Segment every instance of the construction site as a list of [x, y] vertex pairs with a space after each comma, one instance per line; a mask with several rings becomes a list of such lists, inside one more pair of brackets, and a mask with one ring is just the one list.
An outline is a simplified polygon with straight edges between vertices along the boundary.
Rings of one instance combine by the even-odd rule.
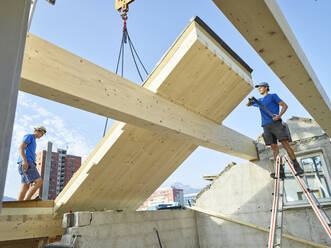
[[[290, 146], [305, 172], [300, 176], [284, 143], [279, 144], [279, 154], [276, 159], [273, 150], [261, 136], [253, 139], [222, 123], [243, 100], [247, 100], [255, 85], [252, 75], [253, 69], [201, 17], [193, 16], [143, 82], [141, 86], [116, 73], [103, 68], [28, 31], [37, 0], [0, 0], [0, 77], [1, 81], [0, 102], [0, 193], [3, 198], [18, 95], [20, 91], [105, 117], [116, 120], [98, 144], [54, 200], [0, 201], [0, 248], [83, 248], [128, 247], [173, 248], [302, 247], [331, 247], [331, 173], [331, 105], [329, 97], [316, 75], [309, 61], [275, 0], [212, 0], [214, 8], [226, 17], [309, 114], [313, 118], [291, 117], [285, 122], [291, 133]], [[243, 159], [244, 163], [231, 163], [216, 175], [210, 177], [211, 182], [198, 193], [191, 207], [179, 209], [167, 209], [160, 211], [136, 211], [169, 177], [200, 146]], [[125, 33], [128, 10], [134, 11], [134, 4], [142, 0], [113, 0], [124, 22], [123, 35], [119, 61], [124, 40], [130, 42], [130, 37]], [[286, 166], [281, 177], [281, 163]], [[275, 172], [274, 179], [269, 176]]]

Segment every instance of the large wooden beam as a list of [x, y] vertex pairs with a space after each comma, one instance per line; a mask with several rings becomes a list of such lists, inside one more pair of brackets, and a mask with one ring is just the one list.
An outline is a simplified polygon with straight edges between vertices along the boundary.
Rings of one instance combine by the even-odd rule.
[[[75, 107], [154, 131], [176, 136], [192, 143], [250, 160], [257, 157], [253, 140], [235, 131], [187, 109], [160, 96], [148, 89], [142, 87], [98, 66], [87, 61], [29, 33], [27, 40], [20, 89], [26, 92]], [[249, 77], [246, 73], [238, 71], [238, 74], [232, 73], [235, 80], [242, 82], [242, 89], [238, 97], [251, 88]], [[189, 47], [198, 40], [198, 36], [191, 38]], [[222, 114], [226, 114], [229, 110], [224, 108]], [[214, 58], [220, 62], [220, 58]], [[224, 63], [224, 68], [228, 67]], [[243, 79], [238, 75], [243, 75]]]
[[213, 0], [216, 5], [233, 24], [261, 57], [305, 108], [313, 117], [327, 134], [331, 137], [331, 106], [329, 98], [320, 83], [310, 64], [281, 11], [276, 0], [240, 0], [236, 1], [228, 0]]
[[12, 0], [10, 1], [0, 1], [0, 67], [0, 213], [1, 211], [1, 204], [4, 192], [7, 170], [9, 154], [12, 136], [13, 125], [15, 114], [18, 91], [22, 62], [24, 48], [27, 29], [28, 19], [31, 1], [29, 0]]
[[3, 207], [3, 211], [0, 216], [0, 242], [6, 241], [26, 239], [30, 239], [48, 237], [54, 237], [58, 235], [62, 235], [64, 233], [64, 229], [62, 227], [62, 218], [54, 216], [54, 201], [27, 201], [21, 202], [17, 201], [15, 202], [4, 202]]
[[[226, 128], [213, 129], [212, 125], [206, 126], [207, 120], [214, 124], [221, 123], [228, 114], [233, 110], [252, 89], [250, 81], [250, 70], [231, 49], [226, 46], [200, 19], [196, 18], [184, 31], [164, 56], [146, 81], [143, 87], [148, 89], [147, 93], [156, 92], [153, 96], [158, 102], [151, 101], [146, 106], [149, 112], [144, 117], [151, 120], [151, 115], [155, 115], [162, 121], [162, 125], [169, 126], [176, 125], [178, 134], [173, 135], [150, 128], [142, 128], [121, 122], [115, 124], [55, 200], [55, 209], [58, 214], [70, 210], [92, 210], [115, 209], [136, 210], [142, 202], [150, 196], [183, 162], [198, 146], [194, 137], [201, 135], [200, 141], [207, 139], [224, 142], [224, 146], [233, 147], [240, 144], [241, 137]], [[252, 148], [251, 152], [256, 152], [249, 140], [243, 140], [244, 144], [243, 149]], [[189, 129], [193, 132], [188, 140], [182, 136]], [[148, 96], [138, 99], [138, 104], [144, 104]], [[160, 104], [168, 107], [154, 111]], [[185, 107], [181, 111], [175, 112], [175, 107]], [[167, 105], [165, 98], [177, 106]], [[236, 148], [232, 151], [228, 150], [233, 155]], [[193, 118], [193, 112], [198, 116]], [[209, 141], [208, 147], [217, 148], [211, 146]], [[196, 127], [194, 133], [192, 127]], [[145, 112], [143, 108], [139, 111]]]

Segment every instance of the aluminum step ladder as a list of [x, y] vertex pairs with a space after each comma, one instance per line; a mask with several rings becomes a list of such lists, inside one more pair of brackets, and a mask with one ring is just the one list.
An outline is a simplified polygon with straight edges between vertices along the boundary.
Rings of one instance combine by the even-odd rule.
[[296, 175], [296, 172], [293, 165], [291, 160], [286, 156], [288, 155], [284, 155], [283, 158], [284, 163], [286, 163], [289, 167], [293, 175], [296, 179], [298, 183], [315, 213], [329, 237], [331, 240], [331, 223], [328, 217], [323, 209], [323, 207], [319, 202], [313, 193], [312, 193], [307, 184], [303, 179], [302, 177]]
[[274, 187], [273, 200], [271, 220], [270, 229], [269, 235], [268, 248], [281, 247], [282, 237], [282, 225], [283, 223], [282, 218], [284, 198], [284, 179], [280, 179], [280, 172], [281, 162], [287, 164], [300, 187], [304, 193], [307, 199], [321, 223], [323, 227], [331, 240], [331, 223], [328, 217], [324, 211], [322, 206], [314, 195], [309, 188], [307, 184], [303, 178], [297, 175], [292, 162], [285, 154], [281, 161], [280, 156], [277, 156], [275, 163], [275, 174]]
[[279, 248], [281, 247], [282, 235], [282, 222], [283, 214], [282, 216], [283, 209], [284, 187], [284, 179], [280, 177], [281, 160], [279, 155], [278, 155], [275, 162], [275, 177], [274, 184], [273, 201], [270, 228], [268, 246], [268, 248], [278, 247]]

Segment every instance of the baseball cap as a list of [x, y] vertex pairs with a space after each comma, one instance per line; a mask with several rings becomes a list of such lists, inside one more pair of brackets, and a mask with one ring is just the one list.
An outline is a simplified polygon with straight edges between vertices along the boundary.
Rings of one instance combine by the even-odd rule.
[[266, 82], [262, 82], [260, 83], [256, 85], [255, 84], [255, 88], [258, 88], [260, 86], [264, 86], [269, 87], [269, 84]]

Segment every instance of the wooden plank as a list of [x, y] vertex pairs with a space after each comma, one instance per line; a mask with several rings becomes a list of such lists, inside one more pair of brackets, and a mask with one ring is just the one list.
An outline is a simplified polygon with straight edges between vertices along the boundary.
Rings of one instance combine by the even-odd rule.
[[313, 117], [327, 134], [331, 137], [331, 105], [330, 100], [320, 83], [317, 77], [291, 29], [281, 11], [276, 1], [272, 0], [267, 0], [263, 1], [259, 0], [241, 0], [237, 1], [227, 0], [213, 0], [217, 6], [245, 38], [266, 63], [280, 79], [303, 106]]
[[23, 239], [28, 239], [44, 237], [54, 237], [58, 235], [61, 235], [65, 232], [61, 225], [62, 221], [62, 217], [55, 217], [51, 214], [47, 215], [39, 215], [41, 214], [31, 215], [22, 214], [20, 215], [14, 215], [0, 216], [0, 241], [18, 240]]
[[[197, 148], [197, 144], [193, 144], [191, 139], [183, 139], [173, 135], [127, 124], [118, 121], [107, 134], [94, 151], [55, 200], [55, 210], [59, 214], [69, 210], [92, 210], [117, 209], [134, 210], [158, 188], [166, 178], [172, 174], [193, 151]], [[205, 35], [199, 23], [194, 21], [181, 35], [162, 59], [143, 86], [158, 95], [199, 115], [214, 123], [220, 123], [242, 100], [252, 89], [249, 73], [243, 71], [244, 66], [234, 59], [225, 48], [218, 48], [216, 40]], [[205, 135], [218, 137], [230, 146], [239, 145], [241, 138], [231, 131], [212, 130], [208, 127], [199, 124], [198, 132], [207, 131]], [[234, 87], [243, 88], [240, 96], [235, 92], [231, 91]], [[224, 93], [229, 94], [230, 102], [224, 103]], [[170, 109], [165, 109], [161, 111], [167, 113]], [[184, 125], [178, 131], [183, 132]], [[169, 122], [165, 118], [162, 122]], [[185, 120], [188, 117], [181, 115]], [[248, 80], [243, 79], [241, 75]], [[226, 130], [225, 126], [222, 130]]]
[[5, 248], [40, 248], [40, 246], [38, 246], [43, 239], [22, 239], [20, 240], [2, 241], [0, 241], [0, 247]]
[[[20, 89], [26, 92], [43, 97], [91, 112], [102, 115], [154, 131], [177, 136], [193, 143], [250, 160], [257, 157], [254, 145], [251, 139], [226, 127], [217, 124], [233, 110], [232, 106], [239, 103], [251, 89], [250, 79], [234, 61], [232, 67], [244, 76], [245, 80], [229, 69], [225, 62], [220, 63], [220, 58], [208, 51], [201, 56], [196, 52], [206, 48], [197, 35], [203, 35], [198, 33], [199, 29], [195, 28], [196, 32], [191, 32], [187, 46], [192, 49], [186, 53], [178, 68], [192, 60], [200, 59], [199, 63], [196, 63], [195, 67], [187, 66], [185, 71], [177, 71], [177, 66], [169, 76], [168, 82], [183, 80], [182, 93], [169, 101], [147, 89], [114, 74], [39, 38], [30, 34], [28, 35], [23, 67], [21, 84]], [[228, 94], [227, 102], [217, 101], [224, 92], [223, 87], [213, 87], [213, 94], [209, 93], [209, 98], [199, 96], [204, 101], [212, 101], [215, 111], [211, 112], [210, 105], [197, 100], [196, 94], [189, 98], [184, 98], [185, 88], [190, 87], [184, 77], [191, 72], [199, 73], [201, 65], [209, 63], [215, 66], [208, 70], [208, 82], [201, 88], [210, 88], [221, 71], [228, 79], [227, 84], [234, 83], [243, 89], [237, 92], [236, 96]], [[196, 77], [191, 83], [198, 84], [206, 77]], [[200, 102], [195, 112], [188, 111]], [[151, 82], [159, 81], [149, 79], [145, 87]], [[178, 105], [183, 103], [183, 99], [188, 103], [183, 106]], [[164, 90], [164, 95], [171, 94]], [[192, 25], [192, 30], [197, 26]]]
[[3, 208], [41, 208], [39, 207], [45, 208], [49, 207], [50, 208], [54, 207], [54, 201], [50, 200], [36, 201], [38, 200], [30, 200], [26, 201], [9, 201], [3, 202]]
[[1, 214], [2, 216], [7, 215], [5, 216], [14, 215], [34, 215], [49, 214], [53, 214], [54, 212], [54, 201], [49, 201], [51, 200], [43, 201], [29, 200], [27, 201], [11, 201], [3, 202], [3, 208]]
[[31, 239], [49, 237], [54, 237], [58, 235], [62, 235], [64, 231], [61, 226], [62, 221], [62, 217], [54, 217], [54, 201], [39, 201], [31, 200], [29, 201], [13, 201], [3, 202], [2, 212], [0, 216], [0, 246], [5, 245], [16, 244], [8, 241], [15, 241], [23, 239]]

